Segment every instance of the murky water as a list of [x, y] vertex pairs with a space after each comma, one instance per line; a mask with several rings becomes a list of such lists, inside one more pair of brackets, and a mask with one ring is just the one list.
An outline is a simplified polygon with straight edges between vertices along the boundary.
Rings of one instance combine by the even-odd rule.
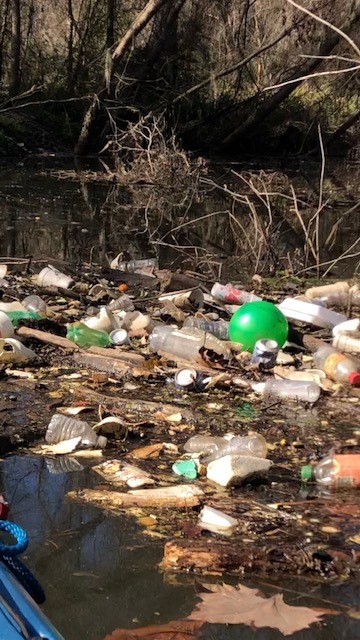
[[[65, 496], [69, 490], [93, 485], [94, 477], [89, 469], [64, 473], [54, 473], [54, 468], [44, 459], [31, 456], [10, 456], [0, 466], [0, 490], [12, 504], [11, 518], [28, 530], [31, 543], [24, 559], [43, 585], [47, 594], [45, 611], [67, 640], [100, 640], [117, 628], [134, 627], [163, 623], [181, 618], [190, 613], [197, 601], [197, 587], [192, 576], [167, 576], [158, 571], [158, 563], [162, 558], [164, 540], [146, 535], [133, 516], [110, 516], [90, 506], [70, 502]], [[126, 249], [138, 257], [159, 254], [163, 263], [188, 268], [195, 266], [217, 276], [235, 245], [228, 214], [229, 203], [213, 196], [193, 207], [193, 217], [211, 214], [206, 220], [190, 226], [181, 236], [170, 232], [176, 224], [173, 210], [157, 218], [146, 218], [146, 196], [131, 194], [119, 186], [59, 178], [50, 174], [48, 162], [38, 161], [30, 166], [3, 168], [0, 177], [0, 220], [4, 230], [0, 240], [0, 256], [33, 256], [38, 259], [53, 258], [82, 262], [97, 261], [107, 264], [107, 259]], [[320, 584], [287, 578], [280, 586], [289, 604], [346, 610], [359, 607], [359, 586], [352, 581]], [[322, 624], [294, 634], [298, 640], [356, 639], [360, 637], [360, 622], [344, 614], [325, 618]], [[283, 636], [275, 630], [256, 630], [243, 626], [213, 626], [203, 633], [205, 638], [280, 640]], [[338, 254], [354, 243], [353, 254], [359, 251], [360, 220], [356, 208], [351, 217], [345, 217], [336, 248]], [[357, 169], [348, 174], [339, 172], [332, 175], [341, 194], [337, 196], [339, 208], [345, 211], [354, 205], [358, 193], [353, 190]], [[302, 245], [286, 225], [276, 240], [283, 254]], [[267, 582], [246, 579], [239, 581], [267, 592]], [[308, 411], [299, 426], [305, 430], [311, 417]], [[227, 264], [236, 271], [239, 253]], [[64, 169], [64, 162], [54, 162], [52, 168]], [[332, 228], [333, 221], [330, 217], [324, 232]], [[197, 245], [196, 251], [188, 247], [189, 243]]]
[[[4, 460], [1, 466], [0, 489], [12, 504], [11, 518], [26, 529], [30, 537], [30, 546], [23, 558], [45, 588], [48, 597], [43, 609], [67, 640], [100, 640], [115, 629], [159, 624], [186, 617], [195, 606], [197, 588], [193, 576], [164, 576], [156, 567], [162, 556], [163, 541], [154, 538], [149, 539], [143, 532], [134, 517], [128, 515], [110, 516], [93, 507], [71, 502], [65, 496], [69, 490], [91, 485], [94, 481], [88, 470], [65, 474], [54, 473], [45, 459], [32, 456], [13, 456]], [[278, 582], [288, 604], [335, 609], [359, 608], [359, 587], [350, 582], [319, 585], [288, 577], [283, 584]], [[295, 638], [304, 640], [357, 639], [360, 633], [360, 622], [345, 615], [325, 617], [324, 623], [296, 633]], [[268, 640], [280, 640], [283, 636], [275, 630], [262, 629], [257, 632], [244, 625], [225, 627], [217, 625], [208, 628], [203, 637], [233, 640], [241, 635], [242, 640], [251, 640], [255, 637]], [[270, 583], [276, 584], [272, 577], [266, 580], [238, 579], [241, 583], [268, 591]]]

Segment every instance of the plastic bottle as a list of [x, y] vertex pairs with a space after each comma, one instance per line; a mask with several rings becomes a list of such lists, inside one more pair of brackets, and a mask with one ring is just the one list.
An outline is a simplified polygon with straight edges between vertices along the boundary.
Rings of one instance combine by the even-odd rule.
[[111, 263], [110, 268], [119, 270], [124, 272], [131, 273], [135, 273], [142, 270], [147, 269], [159, 269], [159, 262], [157, 258], [152, 258], [135, 260], [127, 261], [118, 261], [122, 254], [119, 254]]
[[211, 454], [219, 450], [223, 446], [225, 438], [218, 436], [194, 435], [184, 444], [184, 450], [188, 453], [194, 453]]
[[231, 284], [222, 285], [218, 282], [213, 285], [211, 291], [211, 295], [215, 298], [224, 302], [239, 304], [239, 305], [244, 304], [250, 302], [258, 301], [262, 300], [261, 297], [247, 291], [238, 289]]
[[33, 311], [6, 311], [6, 313], [12, 322], [13, 326], [17, 326], [21, 320], [39, 320], [43, 318], [44, 317]]
[[107, 442], [107, 438], [103, 436], [97, 436], [96, 432], [93, 430], [87, 422], [83, 421], [59, 414], [54, 414], [49, 423], [45, 436], [46, 443], [55, 444], [70, 439], [81, 436], [81, 444], [84, 446], [88, 446], [104, 448]]
[[313, 355], [313, 358], [315, 365], [324, 371], [326, 376], [337, 382], [341, 382], [350, 384], [354, 386], [360, 386], [360, 363], [342, 353], [332, 346], [330, 345], [324, 345], [317, 350]]
[[190, 327], [197, 328], [210, 333], [218, 338], [222, 340], [229, 340], [229, 322], [223, 321], [210, 321], [202, 318], [188, 317], [185, 321], [183, 326], [187, 328]]
[[220, 447], [205, 458], [205, 464], [222, 457], [229, 455], [249, 456], [259, 458], [266, 458], [267, 454], [267, 446], [265, 438], [260, 434], [254, 433], [247, 436], [236, 436], [228, 440], [225, 440]]
[[309, 289], [305, 292], [307, 297], [311, 299], [318, 298], [328, 306], [346, 306], [350, 304], [353, 306], [360, 307], [360, 290], [357, 284], [352, 286], [346, 281], [339, 281], [339, 282], [329, 285]]
[[136, 308], [135, 307], [130, 297], [126, 294], [112, 300], [106, 307], [108, 310], [113, 312], [116, 311], [120, 310], [127, 311], [132, 311]]
[[111, 343], [109, 335], [105, 332], [92, 329], [80, 322], [68, 324], [66, 337], [78, 346], [82, 348], [86, 348], [91, 346], [108, 347]]
[[335, 489], [344, 488], [360, 487], [360, 453], [346, 454], [339, 454], [333, 453], [324, 458], [314, 467], [310, 465], [305, 465], [301, 471], [302, 480], [306, 481], [314, 477], [319, 485], [326, 487]]
[[312, 403], [316, 402], [320, 395], [321, 390], [319, 384], [312, 382], [284, 379], [268, 379], [265, 383], [261, 383], [257, 385], [253, 385], [253, 389], [263, 391], [264, 394], [286, 399], [290, 399]]
[[149, 342], [151, 350], [158, 353], [172, 355], [180, 358], [184, 360], [194, 360], [198, 359], [202, 350], [211, 351], [218, 355], [226, 359], [230, 359], [231, 353], [226, 344], [211, 334], [196, 328], [184, 328], [179, 330], [167, 325], [159, 325], [154, 328], [149, 338]]

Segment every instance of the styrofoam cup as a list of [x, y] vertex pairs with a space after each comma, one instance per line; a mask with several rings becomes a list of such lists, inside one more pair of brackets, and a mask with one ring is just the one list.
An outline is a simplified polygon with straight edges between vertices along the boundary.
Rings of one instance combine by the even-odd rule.
[[59, 271], [54, 267], [48, 264], [38, 275], [37, 280], [37, 284], [42, 287], [53, 286], [67, 289], [74, 284], [74, 280], [65, 274]]
[[8, 315], [4, 312], [0, 310], [0, 337], [3, 338], [11, 338], [14, 334], [14, 327], [11, 320]]

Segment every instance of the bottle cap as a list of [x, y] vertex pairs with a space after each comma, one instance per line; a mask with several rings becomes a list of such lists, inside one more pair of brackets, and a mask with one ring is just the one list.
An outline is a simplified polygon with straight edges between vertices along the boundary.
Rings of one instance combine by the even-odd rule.
[[301, 469], [301, 478], [303, 482], [304, 482], [308, 481], [312, 479], [314, 474], [313, 473], [313, 469], [312, 465], [303, 465]]
[[104, 436], [98, 436], [97, 441], [97, 446], [99, 446], [101, 448], [105, 448], [105, 447], [107, 443], [107, 438]]
[[349, 374], [348, 380], [351, 385], [356, 386], [360, 386], [360, 372], [353, 372]]

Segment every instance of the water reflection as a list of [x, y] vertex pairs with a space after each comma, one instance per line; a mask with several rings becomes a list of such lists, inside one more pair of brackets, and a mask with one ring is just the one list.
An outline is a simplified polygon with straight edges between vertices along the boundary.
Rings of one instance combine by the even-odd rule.
[[[8, 256], [32, 255], [36, 258], [55, 258], [83, 263], [93, 261], [105, 264], [121, 251], [128, 250], [136, 257], [158, 255], [162, 266], [168, 265], [199, 270], [215, 278], [228, 272], [239, 275], [247, 268], [251, 271], [277, 272], [282, 269], [297, 270], [305, 264], [304, 246], [310, 252], [310, 246], [305, 240], [300, 217], [306, 226], [316, 210], [319, 165], [302, 164], [279, 171], [247, 172], [247, 184], [229, 171], [235, 167], [213, 167], [206, 184], [198, 185], [191, 202], [184, 197], [185, 205], [166, 197], [155, 186], [143, 185], [122, 186], [118, 184], [94, 182], [85, 179], [84, 167], [71, 161], [65, 166], [64, 161], [55, 161], [55, 166], [49, 165], [49, 159], [24, 166], [3, 168], [0, 177], [0, 220], [4, 229], [0, 244], [0, 254]], [[324, 202], [321, 212], [319, 244], [322, 261], [336, 258], [350, 247], [353, 258], [337, 263], [338, 273], [352, 273], [359, 260], [360, 232], [358, 168], [349, 164], [328, 168], [324, 185]], [[296, 213], [291, 198], [290, 183], [294, 185], [298, 200]], [[66, 179], [64, 172], [53, 173], [58, 168], [70, 169], [74, 179]], [[94, 160], [94, 169], [104, 171], [99, 161]], [[269, 195], [271, 207], [261, 189]], [[250, 181], [256, 191], [249, 187]], [[242, 195], [234, 197], [235, 192]], [[313, 247], [316, 239], [312, 237]]]
[[[51, 473], [43, 459], [28, 455], [8, 457], [1, 463], [0, 490], [12, 504], [11, 517], [28, 531], [30, 538], [29, 549], [24, 560], [35, 573], [45, 588], [47, 596], [45, 611], [67, 640], [100, 640], [117, 628], [125, 628], [164, 623], [184, 617], [195, 607], [197, 589], [192, 576], [164, 576], [156, 569], [163, 552], [163, 540], [145, 537], [139, 529], [134, 517], [121, 515], [115, 517], [83, 504], [70, 502], [65, 497], [67, 491], [93, 484], [93, 477], [87, 469], [66, 474]], [[285, 592], [285, 599], [289, 604], [339, 609], [341, 605], [358, 608], [359, 586], [353, 582], [342, 584], [318, 584], [287, 577], [285, 584], [280, 586]], [[328, 640], [332, 638], [354, 640], [360, 635], [360, 622], [343, 616], [325, 618], [326, 623], [296, 633], [293, 637], [299, 640]], [[284, 637], [276, 630], [263, 629], [256, 631], [246, 626], [230, 626], [211, 626], [204, 630], [204, 638], [252, 640], [256, 637], [266, 640], [280, 640]], [[239, 581], [251, 587], [256, 587], [269, 594], [269, 583], [276, 584], [276, 576], [257, 581], [243, 577]], [[204, 581], [222, 580], [220, 577], [207, 577]], [[239, 579], [233, 578], [230, 582], [237, 583]]]

